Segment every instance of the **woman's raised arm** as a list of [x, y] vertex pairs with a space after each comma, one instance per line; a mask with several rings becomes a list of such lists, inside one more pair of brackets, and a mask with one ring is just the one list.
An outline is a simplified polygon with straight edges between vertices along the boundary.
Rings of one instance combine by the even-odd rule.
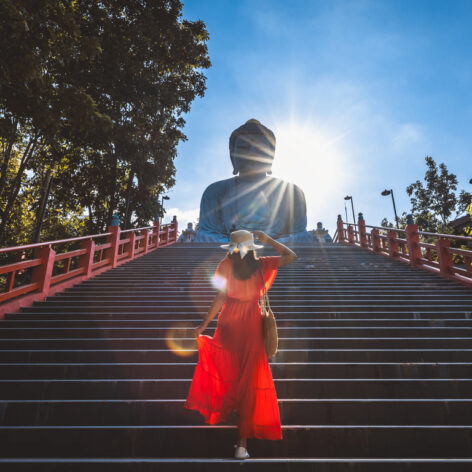
[[255, 230], [257, 231], [253, 231], [253, 234], [257, 239], [263, 243], [268, 243], [281, 255], [278, 266], [285, 266], [293, 262], [297, 257], [296, 253], [286, 246], [279, 242], [275, 240], [263, 232]]

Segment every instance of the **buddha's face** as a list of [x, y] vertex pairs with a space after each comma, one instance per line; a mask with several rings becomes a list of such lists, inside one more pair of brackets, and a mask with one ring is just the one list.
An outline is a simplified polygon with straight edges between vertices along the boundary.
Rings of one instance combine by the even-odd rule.
[[273, 150], [267, 138], [262, 134], [246, 134], [238, 136], [235, 141], [233, 156], [237, 167], [241, 174], [253, 174], [264, 173], [270, 170], [272, 163], [272, 156]]

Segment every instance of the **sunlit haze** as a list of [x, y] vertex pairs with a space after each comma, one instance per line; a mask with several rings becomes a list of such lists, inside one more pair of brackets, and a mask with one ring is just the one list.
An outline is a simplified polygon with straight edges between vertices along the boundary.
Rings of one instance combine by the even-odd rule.
[[393, 218], [391, 200], [380, 195], [385, 188], [394, 190], [399, 214], [411, 208], [405, 187], [425, 174], [424, 156], [432, 155], [438, 163], [443, 162], [459, 177], [459, 188], [470, 191], [470, 144], [472, 56], [470, 45], [470, 25], [472, 18], [472, 2], [462, 1], [322, 1], [232, 1], [201, 0], [184, 2], [184, 17], [204, 20], [210, 33], [209, 51], [213, 66], [208, 72], [206, 96], [194, 102], [184, 130], [189, 139], [180, 145], [176, 162], [176, 185], [168, 194], [166, 222], [176, 214], [181, 228], [198, 218], [201, 195], [207, 186], [216, 181], [233, 177], [228, 145], [230, 132], [251, 118], [255, 118], [274, 131], [277, 143], [272, 175], [301, 186], [307, 201], [308, 229], [313, 229], [319, 220], [333, 233], [337, 214], [344, 214], [344, 196], [352, 194], [356, 213], [362, 210], [368, 223], [378, 225], [383, 217]]

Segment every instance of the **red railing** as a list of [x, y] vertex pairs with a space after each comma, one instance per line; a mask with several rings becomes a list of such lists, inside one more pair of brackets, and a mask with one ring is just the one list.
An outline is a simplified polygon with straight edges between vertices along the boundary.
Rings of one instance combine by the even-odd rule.
[[[4, 280], [4, 287], [0, 294], [0, 320], [4, 317], [5, 313], [18, 311], [22, 306], [30, 306], [33, 302], [43, 300], [47, 297], [64, 289], [158, 248], [177, 243], [177, 221], [175, 217], [172, 222], [161, 227], [157, 221], [153, 226], [121, 231], [120, 226], [109, 226], [107, 233], [7, 248], [0, 248], [0, 256], [12, 258], [17, 261], [0, 265], [0, 275]], [[65, 251], [58, 253], [52, 246], [62, 246]], [[80, 246], [76, 250], [73, 246]]]
[[[346, 223], [338, 216], [335, 242], [358, 246], [366, 249], [432, 272], [468, 285], [472, 286], [472, 250], [461, 248], [451, 247], [451, 244], [461, 244], [472, 248], [472, 237], [460, 236], [419, 231], [417, 226], [410, 217], [407, 226], [403, 229], [398, 229], [366, 225], [360, 212], [358, 224]], [[371, 232], [366, 232], [368, 227]]]

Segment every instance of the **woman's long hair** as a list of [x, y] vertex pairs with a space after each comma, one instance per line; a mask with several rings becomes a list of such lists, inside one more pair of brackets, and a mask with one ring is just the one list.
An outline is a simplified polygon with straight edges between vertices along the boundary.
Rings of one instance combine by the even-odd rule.
[[242, 260], [239, 253], [228, 253], [228, 257], [232, 264], [233, 273], [235, 278], [241, 280], [247, 279], [253, 275], [258, 269], [258, 259], [256, 259], [255, 250], [250, 250]]

